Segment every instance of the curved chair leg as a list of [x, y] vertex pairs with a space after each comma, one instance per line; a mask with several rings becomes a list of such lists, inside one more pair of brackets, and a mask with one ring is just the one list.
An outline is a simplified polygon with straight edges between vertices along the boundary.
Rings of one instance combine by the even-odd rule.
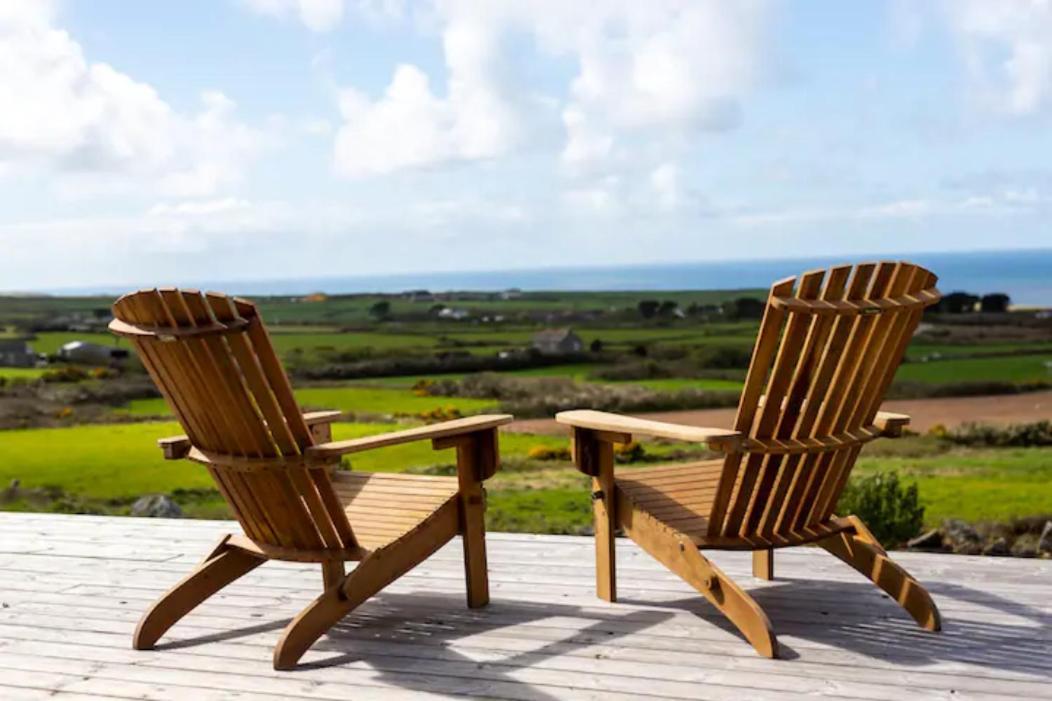
[[296, 616], [285, 629], [274, 651], [273, 662], [275, 670], [289, 670], [294, 668], [301, 657], [322, 635], [351, 611], [431, 555], [454, 536], [457, 531], [458, 503], [453, 498], [419, 526], [398, 540], [369, 554], [336, 586], [331, 587]]
[[243, 550], [226, 544], [231, 536], [226, 536], [204, 562], [160, 598], [142, 617], [133, 636], [133, 648], [139, 650], [150, 649], [167, 630], [205, 600], [230, 583], [262, 564], [266, 560]]
[[618, 503], [619, 520], [627, 535], [652, 556], [690, 584], [731, 621], [761, 655], [772, 659], [778, 657], [778, 644], [769, 619], [755, 600], [705, 557], [687, 536], [669, 529], [645, 512], [633, 509], [631, 502], [623, 498]]
[[924, 587], [899, 565], [888, 557], [881, 546], [870, 541], [872, 536], [867, 529], [860, 534], [844, 532], [819, 541], [819, 545], [868, 578], [904, 608], [922, 628], [933, 632], [941, 630], [941, 616], [935, 604]]

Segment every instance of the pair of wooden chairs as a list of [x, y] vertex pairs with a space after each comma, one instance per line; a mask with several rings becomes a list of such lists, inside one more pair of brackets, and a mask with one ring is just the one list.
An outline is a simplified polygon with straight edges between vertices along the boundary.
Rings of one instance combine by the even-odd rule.
[[[771, 288], [733, 430], [707, 429], [651, 421], [586, 410], [559, 413], [556, 420], [571, 427], [575, 464], [593, 479], [598, 596], [612, 602], [616, 597], [614, 537], [618, 528], [694, 587], [728, 617], [763, 656], [777, 657], [777, 642], [768, 618], [752, 598], [705, 557], [701, 549], [752, 550], [754, 575], [772, 579], [774, 549], [815, 542], [872, 580], [928, 630], [939, 630], [939, 613], [927, 592], [891, 559], [858, 517], [833, 513], [861, 446], [878, 437], [900, 435], [909, 417], [879, 412], [879, 405], [925, 308], [939, 299], [932, 273], [906, 262], [837, 267], [778, 282]], [[348, 613], [459, 534], [463, 541], [468, 606], [488, 604], [483, 483], [498, 467], [498, 427], [513, 420], [509, 415], [480, 416], [352, 440], [332, 442], [330, 427], [339, 412], [302, 413], [255, 306], [220, 294], [155, 288], [127, 295], [115, 302], [111, 331], [129, 339], [187, 434], [159, 442], [166, 458], [194, 460], [208, 469], [245, 534], [225, 536], [200, 565], [147, 611], [134, 633], [134, 648], [149, 649], [171, 626], [214, 593], [269, 559], [320, 563], [324, 591], [287, 625], [274, 652], [275, 669], [290, 669], [319, 637]], [[335, 469], [344, 455], [424, 439], [436, 449], [456, 448], [457, 477], [362, 473]], [[720, 460], [614, 472], [613, 446], [636, 435], [702, 443], [725, 454]], [[347, 574], [347, 561], [359, 563]]]

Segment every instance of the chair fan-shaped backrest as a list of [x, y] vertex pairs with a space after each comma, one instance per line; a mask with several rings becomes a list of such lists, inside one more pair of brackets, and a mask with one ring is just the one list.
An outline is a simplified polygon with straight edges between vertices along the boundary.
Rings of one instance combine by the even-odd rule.
[[[124, 295], [114, 305], [113, 332], [131, 339], [145, 367], [183, 427], [194, 448], [210, 458], [209, 468], [218, 486], [248, 535], [259, 544], [292, 550], [336, 550], [355, 547], [355, 539], [324, 468], [312, 468], [296, 460], [314, 441], [255, 305], [223, 294], [174, 289], [151, 289]], [[273, 468], [248, 470], [227, 467], [242, 459], [271, 459]]]
[[736, 417], [735, 428], [749, 437], [744, 454], [728, 458], [710, 519], [710, 534], [763, 538], [800, 533], [830, 518], [863, 442], [876, 435], [872, 423], [925, 308], [939, 300], [935, 275], [923, 268], [906, 262], [880, 262], [813, 271], [775, 283], [771, 288]]

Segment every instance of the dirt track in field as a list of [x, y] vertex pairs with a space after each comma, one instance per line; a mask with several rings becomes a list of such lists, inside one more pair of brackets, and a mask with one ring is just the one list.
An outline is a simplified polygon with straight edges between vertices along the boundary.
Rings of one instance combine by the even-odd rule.
[[[951, 427], [967, 422], [1002, 424], [1052, 420], [1052, 390], [1025, 394], [888, 401], [884, 405], [885, 410], [909, 414], [912, 418], [910, 430], [925, 432], [938, 423]], [[734, 418], [735, 409], [712, 409], [706, 410], [676, 411], [639, 414], [649, 419], [699, 426], [718, 427], [730, 427]], [[562, 434], [567, 430], [550, 419], [528, 419], [515, 422], [508, 427], [515, 432], [550, 434]]]

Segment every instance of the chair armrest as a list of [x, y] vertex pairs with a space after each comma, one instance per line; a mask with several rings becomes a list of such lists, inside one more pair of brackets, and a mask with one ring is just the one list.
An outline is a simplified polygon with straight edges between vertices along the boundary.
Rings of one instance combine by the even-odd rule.
[[[165, 460], [174, 460], [186, 458], [192, 446], [188, 437], [184, 435], [179, 435], [158, 439], [158, 446], [162, 449]], [[342, 418], [342, 411], [316, 411], [304, 413], [303, 418], [308, 427], [313, 430], [317, 426], [325, 426]]]
[[164, 459], [169, 460], [176, 460], [185, 458], [193, 447], [188, 436], [182, 435], [177, 436], [167, 437], [158, 439], [157, 444], [162, 450]]
[[632, 434], [697, 443], [704, 443], [712, 448], [726, 452], [734, 452], [741, 444], [744, 438], [742, 434], [731, 430], [697, 427], [649, 420], [591, 410], [575, 410], [556, 413], [556, 422], [576, 428], [615, 434], [630, 438]]
[[878, 428], [884, 437], [901, 437], [904, 429], [909, 425], [911, 419], [909, 415], [897, 413], [879, 411], [874, 418], [873, 425]]
[[334, 422], [342, 418], [343, 412], [335, 410], [329, 410], [327, 411], [321, 411], [307, 412], [303, 414], [303, 418], [306, 424], [310, 427], [319, 424], [325, 424]]
[[511, 415], [480, 415], [399, 431], [353, 439], [325, 443], [308, 448], [305, 453], [310, 457], [323, 460], [336, 458], [344, 455], [396, 445], [424, 440], [435, 440], [487, 430], [509, 423], [514, 419]]

